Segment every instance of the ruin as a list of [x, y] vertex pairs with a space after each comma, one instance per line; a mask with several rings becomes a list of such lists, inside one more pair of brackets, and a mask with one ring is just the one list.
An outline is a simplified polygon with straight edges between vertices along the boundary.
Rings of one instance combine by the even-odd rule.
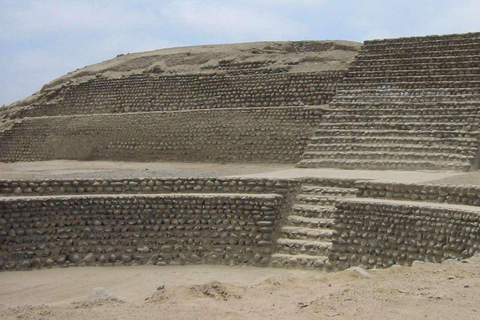
[[[0, 178], [0, 270], [17, 270], [76, 265], [156, 265], [215, 264], [315, 269], [333, 271], [360, 265], [367, 268], [409, 265], [418, 260], [435, 262], [467, 258], [478, 252], [480, 244], [480, 184], [463, 185], [421, 181], [405, 182], [369, 178], [370, 173], [355, 174], [356, 170], [421, 170], [475, 173], [479, 166], [480, 102], [480, 33], [459, 34], [365, 41], [364, 45], [331, 41], [317, 42], [265, 43], [262, 48], [241, 46], [244, 55], [237, 59], [221, 56], [209, 60], [204, 54], [219, 48], [192, 48], [188, 54], [156, 53], [127, 55], [71, 73], [45, 86], [38, 94], [0, 110], [0, 161], [8, 163], [59, 160], [89, 161], [94, 160], [150, 162], [155, 161], [237, 163], [280, 163], [298, 167], [296, 177], [242, 175], [236, 176], [128, 177], [124, 178], [100, 176], [68, 178]], [[352, 170], [352, 178], [322, 176], [321, 168]], [[343, 57], [324, 62], [333, 51]], [[263, 53], [271, 58], [250, 58]], [[189, 66], [180, 69], [178, 60]]]

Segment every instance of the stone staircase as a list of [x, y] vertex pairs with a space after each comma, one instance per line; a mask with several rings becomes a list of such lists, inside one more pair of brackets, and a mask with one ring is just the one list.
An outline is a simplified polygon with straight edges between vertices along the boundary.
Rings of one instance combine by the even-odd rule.
[[480, 124], [480, 33], [437, 37], [425, 37], [367, 41], [355, 61], [349, 68], [343, 83], [338, 86], [337, 93], [329, 107], [328, 113], [323, 117], [324, 122], [320, 124], [306, 149], [298, 167], [311, 168], [332, 167], [348, 169], [394, 169], [399, 170], [432, 169], [467, 171], [478, 164]]
[[[337, 185], [343, 185], [342, 181], [333, 182], [323, 181], [309, 181], [302, 184], [301, 189], [301, 193], [297, 195], [291, 213], [286, 219], [286, 225], [282, 227], [280, 236], [277, 240], [276, 254], [272, 255], [271, 262], [272, 267], [298, 268], [327, 270], [333, 268], [328, 261], [329, 251], [332, 245], [331, 241], [333, 233], [332, 228], [334, 221], [333, 217], [335, 209], [334, 205], [336, 200], [340, 198], [351, 198], [356, 197], [357, 189]], [[349, 180], [345, 184], [349, 185]]]

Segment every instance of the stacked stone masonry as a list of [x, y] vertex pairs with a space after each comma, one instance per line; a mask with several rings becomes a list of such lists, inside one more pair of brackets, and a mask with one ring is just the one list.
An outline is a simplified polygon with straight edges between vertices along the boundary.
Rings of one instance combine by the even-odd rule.
[[[99, 179], [88, 178], [76, 179], [44, 179], [0, 180], [0, 197], [59, 195], [112, 194], [201, 193], [214, 193], [277, 194], [281, 195], [290, 202], [294, 201], [292, 197], [299, 193], [297, 197], [302, 201], [311, 202], [309, 197], [319, 192], [320, 198], [326, 197], [330, 199], [326, 202], [329, 206], [339, 197], [335, 196], [330, 197], [322, 188], [348, 191], [355, 190], [356, 196], [360, 198], [387, 199], [441, 203], [476, 206], [480, 206], [480, 186], [472, 185], [455, 185], [420, 183], [402, 183], [371, 181], [367, 180], [311, 178], [292, 179], [246, 178], [204, 177], [174, 177], [170, 178]], [[309, 195], [303, 200], [301, 193], [302, 185], [307, 186]]]
[[352, 266], [377, 267], [388, 267], [395, 264], [410, 265], [415, 261], [441, 262], [447, 259], [463, 259], [471, 256], [478, 251], [480, 242], [480, 212], [438, 207], [426, 207], [421, 205], [399, 204], [371, 202], [358, 202], [350, 200], [343, 200], [336, 203], [333, 243], [329, 257], [331, 263], [338, 269], [345, 269]]
[[290, 202], [300, 187], [300, 182], [294, 179], [228, 178], [201, 178], [173, 177], [171, 178], [144, 178], [122, 179], [50, 179], [28, 180], [0, 180], [0, 196], [29, 196], [75, 195], [130, 194], [155, 194], [160, 193], [164, 194], [177, 193], [200, 193], [204, 194], [213, 193], [272, 194], [278, 194]]
[[101, 265], [105, 266], [149, 264], [162, 265], [178, 265], [203, 263], [214, 264], [244, 264], [262, 266], [268, 265], [274, 248], [276, 220], [281, 218], [281, 209], [285, 201], [280, 195], [205, 195], [176, 195], [92, 196], [27, 198], [13, 198], [0, 200], [0, 270], [17, 270], [58, 266]]
[[349, 68], [343, 83], [338, 85], [337, 94], [330, 105], [330, 112], [326, 115], [307, 148], [299, 167], [324, 167], [415, 170], [422, 169], [441, 169], [466, 171], [478, 167], [478, 159], [480, 111], [480, 33], [469, 34], [367, 41], [355, 61]]
[[367, 181], [358, 181], [354, 184], [358, 191], [356, 196], [361, 197], [383, 199], [405, 200], [414, 201], [431, 202], [455, 204], [461, 205], [480, 206], [480, 186], [470, 185], [456, 185], [434, 184], [391, 183]]
[[[310, 179], [200, 178], [138, 178], [134, 179], [76, 179], [4, 180], [0, 182], [0, 269], [19, 270], [56, 266], [166, 264], [172, 265], [202, 263], [213, 264], [247, 264], [251, 265], [324, 270], [335, 270], [357, 265], [368, 267], [386, 267], [396, 264], [410, 264], [416, 260], [439, 262], [451, 258], [462, 259], [473, 255], [478, 250], [480, 231], [480, 211], [456, 204], [479, 206], [480, 188], [473, 186], [459, 186], [400, 184], [348, 179]], [[386, 203], [372, 198], [388, 197], [397, 200], [417, 200], [423, 203], [393, 201]], [[441, 207], [427, 203], [436, 201], [455, 204]], [[367, 197], [372, 199], [352, 199]]]
[[135, 75], [117, 79], [98, 78], [87, 82], [62, 88], [48, 95], [49, 100], [36, 103], [23, 109], [16, 117], [31, 117], [84, 114], [138, 112], [189, 110], [206, 109], [266, 107], [308, 105], [319, 105], [329, 103], [335, 94], [337, 84], [341, 82], [344, 76], [344, 71], [330, 71], [314, 73], [290, 73], [269, 75], [231, 76], [213, 74], [195, 75], [162, 76], [148, 75]]
[[81, 116], [37, 117], [18, 120], [8, 129], [0, 133], [0, 160], [5, 162], [22, 161], [35, 161], [59, 159], [80, 160], [165, 161], [188, 161], [269, 162], [292, 163], [298, 162], [312, 134], [320, 122], [323, 113], [322, 109], [313, 107], [279, 107], [275, 108], [257, 108], [154, 112]]

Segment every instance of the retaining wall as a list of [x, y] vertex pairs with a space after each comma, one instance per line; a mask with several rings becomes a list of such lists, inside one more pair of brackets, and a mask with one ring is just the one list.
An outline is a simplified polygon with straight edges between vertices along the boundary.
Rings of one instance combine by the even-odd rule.
[[167, 76], [139, 75], [130, 76], [118, 79], [110, 79], [98, 78], [81, 84], [68, 86], [57, 91], [48, 93], [46, 100], [32, 105], [20, 111], [15, 117], [31, 117], [82, 114], [138, 112], [187, 110], [197, 109], [265, 107], [292, 105], [319, 105], [329, 103], [335, 94], [336, 85], [343, 80], [344, 70], [312, 73], [291, 73], [267, 75], [239, 76], [228, 76], [215, 74]]
[[480, 212], [472, 212], [461, 209], [455, 209], [440, 207], [427, 207], [419, 205], [350, 201], [344, 200], [336, 203], [336, 207], [333, 242], [333, 246], [330, 252], [329, 259], [337, 268], [341, 269], [361, 265], [369, 267], [388, 267], [396, 264], [409, 265], [415, 260], [435, 262], [440, 262], [452, 258], [468, 258], [478, 251], [480, 240]]
[[422, 184], [392, 183], [365, 181], [356, 181], [355, 186], [358, 190], [358, 197], [380, 198], [400, 200], [426, 201], [431, 202], [445, 203], [476, 206], [480, 206], [480, 186], [468, 185]]
[[0, 269], [14, 270], [57, 266], [100, 265], [134, 265], [139, 264], [176, 265], [206, 263], [211, 264], [244, 264], [260, 266], [267, 266], [274, 249], [277, 219], [281, 219], [284, 200], [280, 195], [254, 195], [230, 194], [204, 195], [173, 195], [129, 196], [91, 196], [36, 198], [13, 198], [0, 200]]
[[323, 112], [320, 108], [300, 107], [281, 107], [277, 108], [257, 108], [164, 112], [159, 112], [97, 115], [27, 118], [16, 122], [8, 129], [0, 133], [0, 161], [35, 161], [59, 159], [80, 160], [156, 161], [231, 162], [268, 162], [291, 163], [297, 162], [321, 118]]
[[0, 196], [27, 196], [50, 195], [71, 195], [94, 194], [155, 194], [160, 193], [164, 194], [175, 193], [232, 193], [255, 194], [278, 194], [290, 200], [300, 188], [300, 182], [294, 179], [224, 178], [197, 178], [176, 177], [172, 178], [144, 178], [122, 179], [38, 179], [28, 180], [0, 180]]

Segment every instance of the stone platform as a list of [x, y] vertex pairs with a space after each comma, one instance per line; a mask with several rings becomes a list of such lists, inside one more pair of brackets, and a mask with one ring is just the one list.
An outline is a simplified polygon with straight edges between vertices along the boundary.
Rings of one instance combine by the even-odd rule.
[[[471, 256], [478, 248], [478, 224], [480, 213], [480, 184], [462, 185], [462, 181], [475, 180], [479, 172], [399, 171], [316, 169], [298, 169], [288, 165], [264, 164], [147, 163], [53, 161], [49, 162], [2, 164], [0, 175], [0, 269], [23, 270], [35, 268], [98, 265], [138, 265], [231, 264], [310, 269], [332, 271], [359, 265], [367, 267], [387, 267], [396, 263], [409, 265], [416, 260], [440, 261]], [[389, 242], [393, 235], [399, 244], [393, 245]], [[413, 227], [417, 231], [413, 234], [403, 235]], [[381, 218], [381, 226], [369, 224]], [[457, 181], [446, 184], [441, 181]]]

